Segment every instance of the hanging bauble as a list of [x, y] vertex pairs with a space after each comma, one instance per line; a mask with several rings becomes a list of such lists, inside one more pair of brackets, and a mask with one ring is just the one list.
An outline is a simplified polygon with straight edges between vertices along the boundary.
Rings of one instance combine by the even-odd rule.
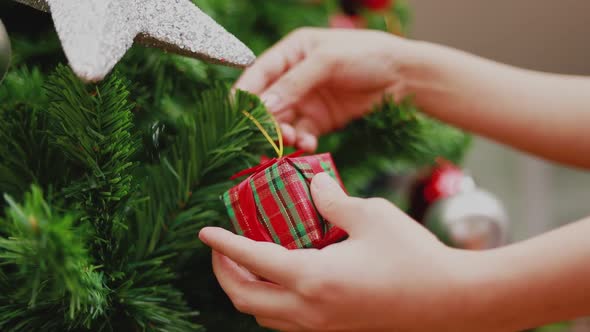
[[427, 180], [423, 190], [423, 195], [427, 202], [432, 203], [438, 200], [452, 196], [462, 191], [463, 190], [470, 189], [474, 186], [473, 182], [470, 178], [465, 176], [464, 172], [458, 167], [448, 161], [438, 160], [438, 166], [432, 172]]
[[359, 29], [366, 28], [366, 23], [362, 16], [357, 15], [335, 14], [330, 17], [329, 24], [330, 28], [343, 29]]
[[452, 196], [459, 193], [462, 189], [462, 186], [470, 186], [469, 182], [464, 182], [465, 175], [460, 168], [449, 162], [441, 159], [437, 161], [437, 166], [431, 169], [425, 169], [414, 175], [413, 183], [408, 191], [409, 205], [408, 213], [411, 217], [422, 223], [424, 222], [424, 217], [428, 209], [438, 200]]
[[429, 178], [426, 185], [422, 187], [425, 201], [429, 203], [426, 209], [424, 217], [421, 222], [444, 242], [453, 247], [471, 250], [484, 250], [499, 247], [508, 243], [509, 237], [509, 220], [503, 204], [492, 194], [482, 189], [478, 188], [472, 178], [464, 174], [462, 170], [446, 162], [435, 170]]
[[365, 7], [370, 9], [374, 11], [379, 11], [386, 10], [391, 8], [393, 4], [393, 0], [362, 0], [362, 3]]
[[449, 245], [460, 249], [479, 250], [491, 249], [508, 244], [509, 222], [505, 209], [499, 200], [489, 192], [479, 189], [473, 189], [438, 201], [428, 209], [423, 223], [444, 242]]
[[478, 250], [490, 249], [507, 244], [509, 237], [509, 220], [503, 204], [492, 194], [477, 187], [475, 181], [456, 165], [444, 160], [439, 160], [435, 168], [426, 170], [417, 175], [409, 193], [409, 212], [410, 216], [428, 228], [444, 242], [450, 246], [463, 249]]
[[9, 38], [7, 33], [1, 21], [0, 22], [0, 83], [4, 77], [8, 70], [10, 62], [11, 54], [11, 46]]
[[394, 1], [390, 0], [340, 0], [340, 6], [345, 14], [354, 16], [360, 13], [363, 8], [373, 11], [385, 11], [390, 9], [393, 7]]

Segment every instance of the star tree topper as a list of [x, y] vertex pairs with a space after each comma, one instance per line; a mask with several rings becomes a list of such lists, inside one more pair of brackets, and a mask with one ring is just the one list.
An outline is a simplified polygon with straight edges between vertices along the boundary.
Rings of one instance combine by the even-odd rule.
[[109, 73], [135, 41], [148, 46], [156, 47], [179, 54], [237, 67], [249, 66], [256, 58], [250, 49], [199, 9], [189, 0], [15, 0], [40, 10], [50, 12], [65, 53], [72, 68], [80, 78], [89, 81], [100, 81]]

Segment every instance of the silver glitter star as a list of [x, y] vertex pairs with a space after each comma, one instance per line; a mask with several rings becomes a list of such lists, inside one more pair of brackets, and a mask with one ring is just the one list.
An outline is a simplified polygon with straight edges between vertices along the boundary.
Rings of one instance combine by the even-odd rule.
[[256, 58], [250, 49], [199, 9], [189, 0], [15, 0], [40, 10], [51, 12], [54, 23], [70, 65], [79, 77], [87, 81], [98, 81], [104, 78], [113, 68], [135, 41], [148, 46], [157, 47], [175, 53], [241, 68], [250, 65]]

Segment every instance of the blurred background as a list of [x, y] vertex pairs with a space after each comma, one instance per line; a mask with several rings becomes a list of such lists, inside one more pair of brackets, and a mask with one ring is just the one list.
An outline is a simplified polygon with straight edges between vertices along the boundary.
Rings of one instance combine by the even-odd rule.
[[[412, 37], [445, 44], [505, 63], [537, 70], [583, 75], [590, 75], [590, 44], [588, 40], [588, 20], [590, 16], [590, 1], [580, 0], [511, 0], [489, 1], [455, 0], [438, 1], [426, 0], [410, 0], [414, 14]], [[512, 234], [515, 241], [528, 238], [590, 214], [590, 172], [565, 167], [541, 160], [481, 138], [477, 138], [465, 165], [481, 186], [497, 194], [507, 206], [512, 223]], [[575, 332], [590, 331], [590, 322], [580, 319], [570, 330]]]
[[[537, 70], [584, 75], [590, 75], [590, 44], [588, 40], [588, 20], [590, 16], [590, 1], [580, 0], [511, 0], [489, 1], [455, 0], [438, 1], [426, 0], [409, 0], [415, 17], [412, 26], [412, 37], [445, 44], [505, 63]], [[497, 194], [506, 204], [512, 221], [513, 237], [517, 240], [527, 238], [590, 214], [590, 173], [560, 166], [535, 158], [483, 139], [477, 139], [465, 165], [481, 186]]]

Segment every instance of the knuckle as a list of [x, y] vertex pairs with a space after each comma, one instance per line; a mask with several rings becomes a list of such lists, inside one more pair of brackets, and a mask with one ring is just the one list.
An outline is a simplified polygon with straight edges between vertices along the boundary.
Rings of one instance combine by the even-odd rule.
[[325, 197], [322, 203], [322, 208], [325, 214], [331, 215], [338, 210], [337, 207], [338, 204], [336, 200], [333, 196]]
[[263, 318], [259, 317], [255, 317], [255, 319], [258, 325], [262, 327], [269, 327], [266, 325], [267, 321]]
[[302, 322], [305, 328], [311, 330], [318, 331], [322, 331], [330, 329], [330, 322], [327, 316], [321, 312], [317, 311], [315, 312], [309, 312], [305, 317]]
[[298, 283], [297, 288], [298, 293], [302, 296], [307, 299], [316, 299], [321, 292], [322, 282], [317, 279], [317, 277], [307, 277]]
[[392, 205], [393, 204], [389, 201], [383, 198], [371, 198], [369, 199], [369, 203], [368, 205], [373, 209], [380, 209], [378, 210], [386, 209], [390, 209]]
[[330, 63], [333, 57], [333, 53], [329, 50], [325, 49], [321, 48], [323, 49], [319, 49], [314, 53], [315, 61], [317, 61], [323, 63]]
[[267, 328], [273, 328], [273, 327], [270, 321], [267, 319], [259, 317], [255, 317], [257, 324], [262, 327]]
[[295, 286], [297, 293], [298, 293], [305, 298], [309, 298], [314, 295], [316, 288], [316, 287], [314, 283], [315, 282], [305, 279], [298, 281]]
[[301, 43], [301, 45], [305, 45], [313, 47], [317, 46], [321, 39], [322, 30], [317, 28], [309, 27], [302, 27], [295, 30], [288, 35], [287, 38], [295, 42]]
[[329, 277], [327, 273], [317, 273], [307, 276], [298, 286], [298, 293], [304, 298], [308, 300], [312, 300], [317, 303], [325, 300], [325, 295], [329, 294], [337, 289], [336, 283], [333, 278]]
[[244, 313], [250, 313], [251, 309], [250, 303], [245, 298], [241, 297], [235, 297], [231, 299], [234, 306], [239, 312]]
[[304, 38], [310, 34], [310, 28], [306, 27], [302, 27], [295, 30], [293, 32], [289, 34], [289, 37], [296, 39], [299, 38]]
[[[300, 87], [301, 83], [298, 79], [289, 75], [286, 75], [281, 79], [281, 83], [282, 87], [278, 89], [276, 89], [282, 91], [282, 89], [287, 88], [292, 89], [290, 90]], [[287, 98], [289, 96], [283, 96], [283, 99]]]
[[337, 56], [330, 49], [322, 48], [318, 48], [316, 52], [313, 54], [314, 58], [314, 61], [321, 64], [323, 69], [329, 72], [333, 71], [336, 67], [340, 65], [340, 62]]
[[296, 32], [303, 36], [307, 36], [313, 33], [316, 29], [311, 27], [301, 27], [296, 30]]
[[368, 217], [373, 215], [376, 207], [376, 204], [369, 199], [369, 200], [357, 203], [356, 210], [360, 211], [360, 215], [364, 217]]

